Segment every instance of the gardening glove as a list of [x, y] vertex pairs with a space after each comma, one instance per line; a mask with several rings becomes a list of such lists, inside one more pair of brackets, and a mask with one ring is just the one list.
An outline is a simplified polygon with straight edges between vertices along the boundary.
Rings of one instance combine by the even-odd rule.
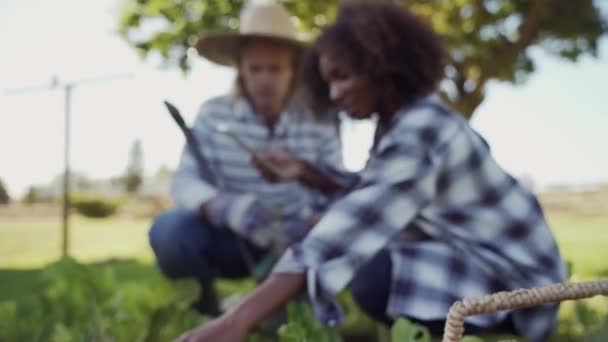
[[278, 222], [272, 213], [259, 202], [253, 194], [220, 193], [205, 204], [203, 212], [210, 223], [218, 227], [227, 227], [237, 233], [249, 239], [257, 245], [261, 247], [269, 247], [278, 243], [283, 243], [280, 231], [277, 230]]

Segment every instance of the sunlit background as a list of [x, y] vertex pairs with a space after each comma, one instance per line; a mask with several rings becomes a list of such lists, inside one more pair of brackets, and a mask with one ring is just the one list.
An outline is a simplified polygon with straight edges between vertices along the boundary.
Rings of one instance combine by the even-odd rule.
[[[167, 199], [171, 172], [176, 167], [184, 139], [161, 102], [168, 99], [178, 107], [188, 122], [193, 120], [202, 101], [227, 92], [233, 83], [234, 71], [193, 56], [192, 72], [185, 74], [175, 68], [161, 68], [161, 57], [153, 54], [144, 60], [117, 33], [122, 0], [0, 0], [0, 179], [7, 189], [12, 203], [0, 206], [0, 341], [34, 340], [14, 334], [38, 334], [57, 341], [80, 340], [96, 322], [91, 313], [102, 313], [108, 336], [157, 335], [159, 341], [169, 340], [201, 320], [186, 309], [188, 303], [157, 272], [146, 234], [154, 216], [171, 205]], [[575, 64], [549, 55], [538, 48], [529, 49], [538, 67], [524, 84], [516, 86], [491, 80], [484, 102], [476, 110], [470, 123], [487, 139], [498, 162], [538, 194], [563, 256], [570, 266], [572, 280], [607, 277], [608, 195], [608, 36], [599, 40], [599, 57], [582, 56]], [[74, 183], [73, 200], [85, 189], [94, 192], [119, 209], [103, 218], [91, 218], [79, 210], [71, 210], [69, 234], [63, 235], [61, 214], [62, 176], [64, 165], [64, 117], [68, 103], [71, 115], [70, 160]], [[560, 312], [558, 340], [576, 341], [601, 326], [608, 341], [608, 301], [598, 297], [577, 308], [567, 304]], [[354, 171], [364, 166], [374, 126], [370, 122], [343, 122], [345, 164]], [[133, 163], [135, 142], [142, 142], [138, 160], [142, 162], [145, 179], [138, 193], [125, 193], [124, 184], [117, 182]], [[251, 289], [252, 282], [225, 282], [218, 284], [225, 306]], [[378, 330], [351, 306], [349, 321], [356, 331], [374, 334]], [[163, 335], [147, 325], [160, 311], [165, 318]], [[604, 16], [608, 18], [608, 1], [597, 0]], [[66, 103], [66, 84], [71, 86], [71, 99]], [[60, 311], [44, 311], [42, 303]], [[76, 259], [62, 259], [62, 250]], [[158, 30], [153, 21], [145, 30]], [[62, 243], [64, 235], [70, 237], [67, 244]], [[38, 202], [32, 189], [38, 189]]]
[[[20, 197], [31, 184], [45, 185], [62, 172], [63, 162], [64, 96], [62, 88], [50, 88], [54, 76], [60, 84], [74, 82], [71, 102], [72, 124], [72, 142], [71, 159], [74, 170], [91, 178], [116, 176], [124, 172], [131, 146], [136, 138], [142, 141], [146, 174], [153, 174], [162, 164], [172, 169], [176, 166], [183, 139], [162, 106], [162, 99], [170, 99], [180, 108], [187, 121], [192, 120], [201, 102], [212, 96], [225, 93], [231, 86], [234, 71], [197, 59], [191, 73], [185, 75], [175, 69], [162, 70], [154, 57], [144, 61], [115, 33], [120, 4], [118, 0], [77, 1], [3, 0], [0, 4], [0, 91], [0, 174], [13, 197]], [[608, 154], [604, 151], [608, 145], [608, 98], [604, 84], [608, 76], [608, 38], [601, 41], [600, 58], [583, 57], [575, 64], [549, 56], [537, 49], [532, 53], [539, 68], [523, 86], [494, 82], [488, 87], [486, 100], [476, 110], [472, 123], [489, 141], [496, 157], [506, 169], [540, 187], [559, 184], [589, 185], [608, 181]], [[345, 126], [345, 164], [354, 169], [361, 167], [365, 159], [372, 124], [351, 124]]]

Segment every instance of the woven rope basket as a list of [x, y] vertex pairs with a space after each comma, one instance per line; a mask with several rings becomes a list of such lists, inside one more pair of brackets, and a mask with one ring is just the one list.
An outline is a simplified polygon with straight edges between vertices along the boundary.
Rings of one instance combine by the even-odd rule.
[[567, 300], [573, 300], [592, 297], [596, 295], [608, 295], [608, 279], [603, 279], [594, 281], [575, 283], [560, 283], [542, 287], [527, 289], [522, 289], [506, 292], [500, 292], [493, 294], [475, 298], [470, 298], [455, 302], [451, 307], [448, 313], [444, 330], [442, 342], [460, 342], [464, 333], [464, 320], [467, 316], [492, 313], [498, 311], [525, 308], [548, 303], [559, 302]]

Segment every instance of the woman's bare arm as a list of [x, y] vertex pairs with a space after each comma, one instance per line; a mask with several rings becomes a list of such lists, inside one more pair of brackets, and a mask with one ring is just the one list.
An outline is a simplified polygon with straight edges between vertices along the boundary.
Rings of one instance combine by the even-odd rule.
[[305, 286], [305, 273], [273, 273], [259, 286], [239, 304], [235, 308], [209, 323], [195, 329], [181, 336], [178, 341], [187, 342], [201, 342], [244, 341], [249, 331], [258, 323], [285, 304], [303, 290]]

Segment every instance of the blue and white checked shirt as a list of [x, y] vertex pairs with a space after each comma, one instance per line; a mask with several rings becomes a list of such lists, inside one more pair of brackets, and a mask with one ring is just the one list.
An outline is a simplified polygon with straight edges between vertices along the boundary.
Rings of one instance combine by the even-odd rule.
[[[565, 280], [565, 270], [553, 236], [544, 219], [542, 210], [534, 196], [501, 168], [492, 157], [488, 145], [460, 116], [450, 111], [435, 97], [427, 97], [409, 108], [399, 110], [386, 127], [381, 127], [366, 168], [359, 175], [359, 181], [346, 196], [336, 201], [303, 241], [291, 247], [275, 267], [274, 272], [295, 272], [307, 270], [308, 292], [319, 318], [329, 324], [337, 324], [341, 319], [341, 311], [333, 299], [334, 295], [348, 286], [358, 269], [382, 249], [389, 249], [392, 263], [391, 289], [386, 313], [393, 318], [402, 315], [424, 320], [445, 320], [450, 306], [457, 300], [515, 288], [541, 286]], [[515, 311], [512, 315], [515, 326], [521, 334], [536, 341], [545, 339], [554, 327], [557, 307], [550, 305], [534, 309]], [[466, 322], [481, 326], [491, 326], [505, 319], [507, 311], [493, 314], [469, 317]]]
[[328, 199], [319, 192], [295, 182], [273, 184], [264, 180], [250, 163], [251, 155], [230, 138], [214, 129], [220, 124], [226, 125], [254, 150], [259, 151], [273, 147], [279, 147], [289, 151], [301, 159], [322, 167], [343, 170], [342, 161], [341, 146], [337, 124], [316, 122], [303, 114], [284, 110], [271, 133], [260, 115], [255, 113], [247, 100], [230, 96], [223, 96], [206, 101], [201, 107], [192, 127], [193, 134], [197, 139], [200, 150], [213, 176], [214, 180], [202, 179], [196, 161], [189, 149], [184, 147], [179, 164], [172, 182], [171, 194], [178, 207], [198, 211], [200, 205], [221, 191], [253, 194], [275, 213], [279, 220], [287, 220], [298, 217], [304, 219], [319, 212], [327, 203]]

